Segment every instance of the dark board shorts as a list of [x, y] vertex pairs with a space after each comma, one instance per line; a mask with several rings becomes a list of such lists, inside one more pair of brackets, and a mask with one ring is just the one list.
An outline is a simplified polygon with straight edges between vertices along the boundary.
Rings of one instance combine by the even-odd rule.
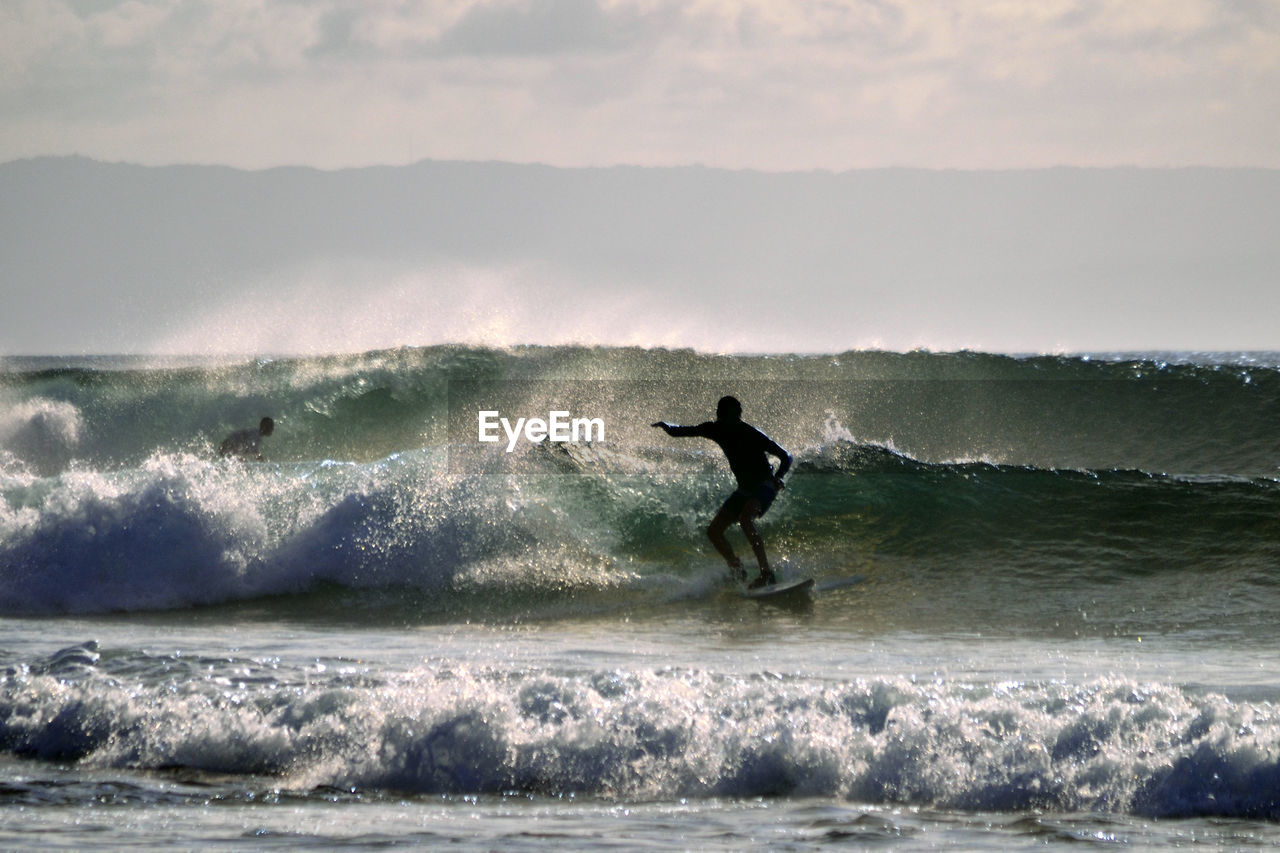
[[759, 510], [755, 517], [762, 517], [769, 508], [777, 495], [777, 490], [772, 481], [765, 481], [753, 490], [738, 489], [731, 494], [721, 507], [721, 511], [728, 511], [735, 518], [739, 516], [749, 500], [754, 497], [759, 505]]

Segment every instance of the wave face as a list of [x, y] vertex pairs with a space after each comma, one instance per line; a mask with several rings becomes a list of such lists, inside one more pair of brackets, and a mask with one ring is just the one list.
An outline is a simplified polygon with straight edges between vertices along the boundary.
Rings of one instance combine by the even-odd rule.
[[[1280, 557], [1280, 496], [1273, 431], [1280, 415], [1280, 369], [1268, 355], [1108, 358], [859, 352], [822, 356], [715, 356], [685, 351], [535, 347], [507, 350], [439, 346], [324, 358], [156, 365], [122, 358], [70, 363], [10, 359], [0, 379], [0, 612], [10, 615], [172, 609], [277, 597], [296, 607], [345, 611], [352, 591], [372, 619], [407, 610], [435, 619], [584, 611], [695, 593], [712, 559], [702, 529], [733, 484], [720, 454], [707, 441], [670, 439], [648, 425], [657, 419], [692, 423], [708, 418], [724, 392], [744, 400], [746, 416], [797, 455], [789, 487], [764, 522], [771, 549], [793, 566], [822, 578], [868, 573], [906, 597], [928, 589], [972, 608], [1047, 587], [1069, 597], [1083, 587], [1115, 586], [1172, 620], [1214, 621], [1219, 606], [1244, 627], [1279, 604], [1271, 574]], [[541, 417], [560, 406], [604, 422], [604, 439], [573, 444], [479, 444], [477, 411]], [[270, 414], [277, 421], [261, 464], [219, 461], [212, 450], [225, 434]], [[1155, 607], [1173, 588], [1211, 576], [1218, 598], [1189, 607]]]

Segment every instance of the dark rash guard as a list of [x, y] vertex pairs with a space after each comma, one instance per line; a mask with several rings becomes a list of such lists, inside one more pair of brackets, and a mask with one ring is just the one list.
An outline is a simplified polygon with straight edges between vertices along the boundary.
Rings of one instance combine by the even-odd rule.
[[[669, 435], [683, 437], [703, 437], [715, 441], [725, 453], [740, 490], [750, 492], [774, 476], [781, 477], [786, 473], [791, 461], [790, 455], [764, 433], [746, 422], [717, 420], [704, 422], [695, 426], [671, 426]], [[765, 454], [771, 454], [782, 460], [776, 475]]]

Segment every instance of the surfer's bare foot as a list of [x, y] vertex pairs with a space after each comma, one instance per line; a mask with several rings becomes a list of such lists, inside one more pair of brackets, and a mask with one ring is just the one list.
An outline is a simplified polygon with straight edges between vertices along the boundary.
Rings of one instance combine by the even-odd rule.
[[769, 570], [764, 570], [757, 579], [752, 582], [749, 586], [750, 590], [770, 585], [776, 584], [776, 578], [773, 572]]

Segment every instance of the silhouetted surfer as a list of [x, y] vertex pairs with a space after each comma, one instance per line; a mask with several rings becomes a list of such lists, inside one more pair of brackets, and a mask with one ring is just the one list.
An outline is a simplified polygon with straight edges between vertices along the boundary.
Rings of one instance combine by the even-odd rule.
[[264, 417], [257, 428], [247, 428], [234, 432], [221, 443], [218, 450], [219, 455], [224, 457], [229, 456], [244, 459], [249, 459], [261, 461], [263, 457], [260, 451], [260, 444], [261, 438], [272, 435], [274, 428], [274, 421], [269, 417]]
[[[742, 406], [736, 398], [727, 395], [718, 401], [715, 421], [708, 421], [695, 426], [678, 426], [659, 421], [653, 424], [675, 437], [694, 436], [708, 438], [716, 442], [724, 452], [739, 486], [722, 505], [707, 529], [710, 540], [739, 580], [746, 577], [740, 561], [723, 535], [734, 520], [739, 523], [754, 553], [760, 569], [760, 577], [751, 583], [752, 588], [775, 583], [776, 579], [769, 565], [762, 540], [753, 522], [767, 511], [777, 494], [784, 486], [782, 479], [792, 463], [792, 456], [761, 431], [741, 420]], [[765, 454], [777, 457], [781, 462], [775, 473]]]

